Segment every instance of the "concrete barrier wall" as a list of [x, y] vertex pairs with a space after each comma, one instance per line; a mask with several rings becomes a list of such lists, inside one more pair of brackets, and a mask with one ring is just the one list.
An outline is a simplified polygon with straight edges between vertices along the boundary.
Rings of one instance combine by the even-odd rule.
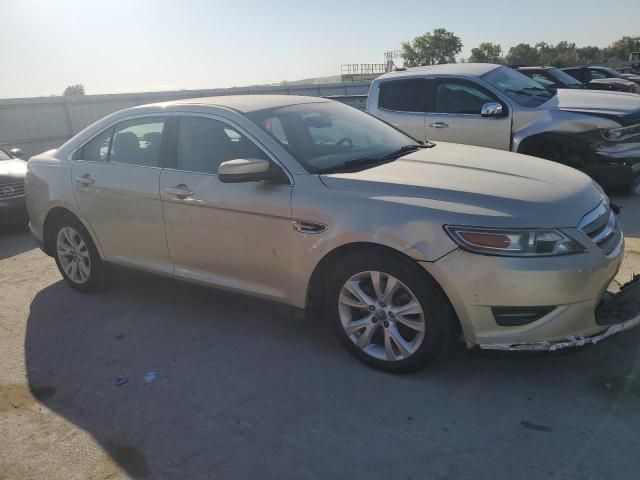
[[331, 98], [364, 110], [370, 82], [354, 82], [311, 85], [300, 85], [197, 90], [188, 90], [161, 92], [149, 92], [130, 94], [92, 95], [73, 97], [52, 97], [24, 98], [0, 100], [0, 146], [22, 149], [26, 157], [57, 147], [83, 128], [100, 118], [112, 112], [138, 105], [178, 99], [239, 94], [279, 94], [317, 96]]

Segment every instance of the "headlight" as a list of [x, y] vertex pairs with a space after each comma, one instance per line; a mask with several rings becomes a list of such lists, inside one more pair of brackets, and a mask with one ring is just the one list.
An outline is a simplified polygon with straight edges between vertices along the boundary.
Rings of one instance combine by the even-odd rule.
[[607, 140], [612, 141], [621, 141], [627, 139], [628, 137], [640, 134], [640, 124], [630, 126], [611, 129], [601, 129], [601, 133], [603, 137]]
[[561, 231], [554, 229], [495, 229], [446, 225], [445, 230], [456, 244], [465, 250], [476, 253], [501, 256], [550, 256], [577, 253], [585, 251], [584, 246]]

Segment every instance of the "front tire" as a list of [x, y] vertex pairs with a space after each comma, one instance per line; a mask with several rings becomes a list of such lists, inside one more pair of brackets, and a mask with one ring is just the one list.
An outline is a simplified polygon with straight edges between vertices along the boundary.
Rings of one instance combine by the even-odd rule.
[[52, 236], [53, 254], [59, 270], [66, 282], [73, 288], [84, 293], [94, 292], [103, 289], [105, 282], [105, 266], [88, 232], [81, 222], [71, 215], [64, 215], [56, 220], [51, 232]]
[[423, 368], [440, 357], [449, 343], [453, 328], [453, 311], [437, 283], [411, 260], [386, 252], [370, 251], [350, 255], [339, 263], [329, 275], [325, 308], [330, 317], [339, 340], [354, 356], [371, 367], [388, 372], [412, 372]]

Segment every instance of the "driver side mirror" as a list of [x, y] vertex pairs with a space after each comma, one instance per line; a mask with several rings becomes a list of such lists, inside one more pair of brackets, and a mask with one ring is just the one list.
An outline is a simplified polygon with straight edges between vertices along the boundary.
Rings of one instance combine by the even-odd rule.
[[499, 117], [503, 115], [503, 107], [501, 103], [495, 102], [490, 102], [484, 104], [481, 109], [481, 116], [486, 117]]
[[238, 183], [264, 181], [280, 181], [284, 176], [277, 167], [273, 167], [269, 161], [262, 159], [235, 159], [220, 163], [218, 170], [218, 179], [224, 183]]

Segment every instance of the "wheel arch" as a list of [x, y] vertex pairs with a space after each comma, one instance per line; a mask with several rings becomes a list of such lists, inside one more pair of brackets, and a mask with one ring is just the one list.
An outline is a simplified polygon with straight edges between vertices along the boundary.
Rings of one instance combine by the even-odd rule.
[[80, 222], [85, 228], [89, 234], [101, 258], [104, 259], [101, 247], [90, 227], [85, 220], [68, 208], [61, 206], [55, 206], [48, 211], [43, 224], [43, 249], [48, 255], [53, 256], [55, 252], [55, 248], [52, 227], [57, 219], [66, 216], [71, 216]]
[[445, 291], [437, 280], [428, 272], [412, 257], [392, 247], [385, 245], [371, 242], [360, 241], [340, 245], [326, 253], [316, 265], [307, 284], [305, 303], [305, 309], [308, 314], [318, 313], [322, 311], [324, 300], [326, 293], [324, 280], [331, 267], [347, 256], [355, 252], [365, 249], [379, 251], [381, 255], [388, 255], [393, 256], [410, 266], [416, 267], [420, 274], [429, 279], [437, 286], [448, 303], [449, 307], [455, 318], [456, 327], [461, 329], [461, 324], [450, 300]]

